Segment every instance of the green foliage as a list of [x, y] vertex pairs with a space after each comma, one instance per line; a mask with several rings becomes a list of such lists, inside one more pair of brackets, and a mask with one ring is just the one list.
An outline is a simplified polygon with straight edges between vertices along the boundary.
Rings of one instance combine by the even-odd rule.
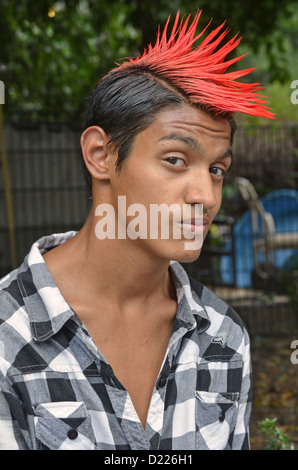
[[140, 45], [140, 31], [127, 20], [131, 7], [123, 1], [114, 2], [100, 1], [92, 8], [93, 1], [69, 1], [47, 2], [34, 3], [27, 1], [19, 2], [9, 1], [4, 10], [6, 17], [5, 29], [1, 33], [6, 39], [5, 47], [1, 47], [2, 77], [6, 90], [6, 100], [5, 113], [11, 115], [29, 113], [30, 117], [46, 119], [75, 119], [84, 106], [84, 101], [101, 76], [114, 66], [114, 62], [117, 57], [126, 56], [132, 52], [136, 52], [135, 45]]
[[295, 450], [294, 445], [290, 441], [290, 440], [276, 425], [277, 418], [272, 419], [266, 418], [265, 420], [259, 423], [261, 432], [265, 434], [268, 437], [266, 449], [264, 450]]
[[[297, 5], [293, 4], [288, 6], [288, 15], [281, 17], [279, 24], [279, 28], [273, 31], [269, 42], [260, 43], [258, 50], [254, 53], [250, 53], [243, 59], [243, 63], [248, 67], [256, 67], [254, 74], [254, 78], [261, 83], [266, 84], [266, 89], [264, 93], [268, 99], [270, 104], [276, 115], [277, 120], [271, 124], [278, 126], [283, 122], [289, 122], [298, 123], [298, 105], [291, 102], [291, 94], [293, 90], [291, 86], [292, 81], [298, 80], [298, 41], [297, 37], [298, 19], [298, 14]], [[259, 119], [252, 116], [245, 116], [243, 120], [248, 125], [260, 124], [268, 125], [268, 119]], [[242, 45], [238, 51], [245, 53], [245, 49]]]

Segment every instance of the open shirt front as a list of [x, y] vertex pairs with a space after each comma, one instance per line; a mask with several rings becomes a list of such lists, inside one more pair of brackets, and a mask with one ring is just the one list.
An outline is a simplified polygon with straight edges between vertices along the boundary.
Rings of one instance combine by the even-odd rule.
[[42, 254], [73, 236], [75, 231], [43, 237], [34, 244], [21, 266], [0, 281], [0, 449], [149, 450], [249, 449], [248, 425], [251, 408], [251, 371], [249, 339], [245, 326], [233, 309], [203, 285], [191, 279], [179, 263], [170, 262], [171, 274], [176, 287], [178, 307], [172, 335], [153, 391], [145, 431], [140, 422], [128, 393], [114, 374], [112, 368], [95, 345], [86, 328], [62, 296], [45, 264]]

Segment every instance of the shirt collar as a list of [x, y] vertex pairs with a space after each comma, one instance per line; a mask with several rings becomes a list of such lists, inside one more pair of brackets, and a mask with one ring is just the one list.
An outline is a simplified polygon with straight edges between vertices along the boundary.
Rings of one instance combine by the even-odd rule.
[[[62, 327], [71, 317], [78, 318], [64, 298], [55, 283], [49, 271], [43, 258], [43, 254], [50, 249], [63, 243], [73, 237], [77, 233], [74, 231], [70, 231], [65, 233], [54, 234], [47, 236], [41, 238], [33, 244], [30, 251], [18, 276], [18, 283], [20, 287], [28, 313], [30, 323], [33, 335], [36, 341], [44, 341], [59, 331]], [[188, 275], [181, 265], [175, 261], [170, 261], [170, 271], [176, 288], [178, 307], [176, 318], [181, 323], [188, 329], [198, 327], [199, 331], [205, 331], [209, 325], [209, 317], [197, 293], [192, 289]]]
[[63, 243], [74, 236], [76, 232], [70, 230], [69, 232], [47, 236], [43, 237], [33, 244], [29, 253], [24, 262], [24, 269], [20, 269], [18, 277], [18, 282], [28, 314], [33, 336], [36, 341], [44, 341], [59, 331], [68, 319], [76, 316], [71, 308], [62, 295], [55, 283], [49, 271], [43, 258], [43, 254], [50, 249]]
[[181, 322], [183, 322], [188, 329], [195, 327], [197, 327], [199, 332], [205, 331], [209, 327], [210, 323], [209, 317], [200, 297], [199, 296], [192, 287], [189, 276], [180, 263], [171, 260], [170, 267], [172, 278], [176, 288], [178, 308], [177, 315], [177, 319]]

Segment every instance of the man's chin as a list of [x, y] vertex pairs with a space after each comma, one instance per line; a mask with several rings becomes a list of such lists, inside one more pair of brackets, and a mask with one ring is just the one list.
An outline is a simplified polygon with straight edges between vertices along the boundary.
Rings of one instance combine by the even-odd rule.
[[201, 249], [197, 250], [184, 250], [184, 252], [182, 253], [177, 253], [177, 254], [173, 260], [177, 261], [181, 263], [190, 263], [195, 261], [199, 258], [201, 251]]

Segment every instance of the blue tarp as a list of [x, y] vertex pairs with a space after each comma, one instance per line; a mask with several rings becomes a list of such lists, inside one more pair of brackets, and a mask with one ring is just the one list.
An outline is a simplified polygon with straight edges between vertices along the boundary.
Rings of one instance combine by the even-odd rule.
[[[236, 287], [252, 287], [252, 272], [254, 268], [254, 258], [252, 242], [252, 237], [251, 216], [249, 211], [246, 211], [236, 223], [233, 229], [235, 268], [235, 281]], [[298, 233], [298, 190], [280, 189], [268, 194], [260, 199], [266, 211], [270, 212], [274, 219], [277, 233], [290, 232], [294, 232]], [[231, 256], [222, 256], [220, 262], [220, 272], [223, 282], [227, 284], [233, 284], [233, 264]], [[277, 268], [282, 268], [293, 254], [298, 253], [298, 250], [290, 249], [284, 249], [275, 251], [275, 264]], [[231, 242], [228, 242], [224, 249], [231, 250]]]

